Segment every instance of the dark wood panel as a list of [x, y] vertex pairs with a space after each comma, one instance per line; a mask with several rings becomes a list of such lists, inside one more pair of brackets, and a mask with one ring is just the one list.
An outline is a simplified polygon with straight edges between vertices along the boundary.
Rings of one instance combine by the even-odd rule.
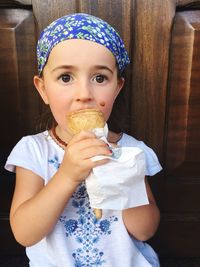
[[34, 20], [32, 12], [28, 10], [18, 9], [12, 9], [0, 9], [0, 34], [1, 38], [0, 47], [0, 123], [2, 126], [2, 130], [0, 134], [0, 145], [1, 149], [0, 164], [0, 171], [1, 175], [0, 184], [0, 232], [1, 240], [0, 253], [22, 253], [22, 248], [15, 241], [10, 229], [9, 222], [9, 212], [15, 181], [14, 174], [11, 174], [4, 170], [4, 164], [12, 148], [20, 138], [28, 133], [34, 132], [35, 129], [36, 119], [39, 114], [40, 110], [39, 98], [34, 88], [32, 79], [35, 72], [36, 72], [35, 51], [35, 41]]
[[172, 178], [167, 178], [167, 181], [165, 181], [165, 187], [163, 193], [165, 193], [165, 199], [164, 212], [167, 213], [179, 214], [182, 213], [191, 213], [191, 217], [193, 212], [194, 213], [199, 213], [200, 215], [200, 205], [199, 207], [200, 199], [200, 183], [199, 179], [185, 178], [179, 179], [176, 177], [170, 177]]
[[[175, 217], [170, 214], [163, 214], [162, 223], [159, 229], [154, 242], [154, 246], [158, 251], [160, 256], [164, 257], [186, 258], [199, 257], [199, 245], [200, 233], [199, 229], [200, 221], [199, 215], [191, 217], [191, 214], [187, 214], [179, 216], [178, 215]], [[192, 232], [191, 230], [192, 227]]]
[[177, 6], [180, 5], [193, 4], [200, 2], [200, 1], [188, 0], [176, 0], [176, 4]]
[[133, 21], [135, 34], [132, 44], [134, 46], [132, 54], [133, 66], [132, 72], [133, 82], [131, 90], [131, 114], [132, 118], [131, 127], [131, 133], [138, 138], [143, 140], [155, 150], [158, 154], [160, 159], [162, 159], [162, 152], [165, 117], [165, 111], [166, 105], [165, 101], [166, 95], [166, 89], [168, 70], [168, 62], [170, 42], [171, 37], [170, 35], [173, 19], [175, 12], [175, 5], [173, 1], [164, 1], [160, 0], [156, 1], [143, 1], [136, 1]]
[[[22, 135], [34, 130], [35, 126], [34, 118], [39, 114], [39, 99], [34, 88], [32, 79], [35, 72], [36, 72], [35, 51], [35, 44], [34, 21], [31, 11], [23, 10], [15, 10], [10, 9], [6, 10], [0, 10], [0, 25], [1, 37], [2, 37], [0, 45], [0, 88], [1, 86], [0, 95], [1, 100], [0, 111], [0, 122], [5, 128], [4, 132], [0, 132], [1, 142], [1, 147], [6, 147], [5, 149], [11, 148]], [[13, 132], [15, 132], [15, 136], [13, 136]]]
[[11, 7], [14, 8], [19, 8], [17, 7], [24, 8], [30, 6], [31, 6], [31, 0], [1, 0], [0, 3], [0, 7], [3, 8]]
[[186, 0], [176, 0], [176, 3], [177, 7], [183, 7], [185, 9], [190, 9], [192, 8], [199, 9], [200, 5], [200, 1]]
[[0, 74], [1, 94], [0, 117], [0, 121], [1, 125], [5, 125], [7, 130], [7, 134], [1, 132], [1, 139], [4, 138], [3, 145], [10, 142], [12, 137], [9, 133], [14, 129], [16, 129], [16, 136], [19, 136], [16, 119], [14, 115], [18, 115], [18, 111], [16, 103], [18, 102], [18, 94], [17, 90], [13, 90], [17, 84], [18, 77], [15, 75], [17, 72], [17, 66], [15, 62], [16, 49], [14, 44], [15, 42], [15, 37], [13, 33], [12, 27], [17, 24], [13, 22], [8, 22], [5, 24], [1, 24], [0, 33], [1, 37], [0, 50]]
[[[188, 167], [188, 173], [186, 173], [186, 167], [183, 167], [184, 164], [188, 165], [192, 162], [200, 163], [200, 157], [198, 156], [200, 151], [200, 125], [199, 121], [200, 115], [200, 94], [199, 90], [200, 76], [200, 65], [199, 61], [200, 53], [199, 39], [200, 34], [199, 30], [200, 22], [200, 11], [193, 12], [185, 12], [181, 13], [176, 17], [172, 40], [171, 57], [171, 64], [169, 84], [168, 113], [167, 137], [166, 162], [166, 170], [168, 174], [173, 175], [175, 171], [177, 175], [181, 175], [180, 169], [183, 168], [182, 174], [185, 178], [186, 175], [191, 176], [190, 170]], [[200, 167], [198, 168], [199, 163], [196, 168], [196, 175], [200, 176]], [[194, 174], [194, 168], [193, 170], [193, 176]]]
[[42, 29], [46, 27], [49, 23], [58, 18], [67, 14], [78, 12], [78, 2], [75, 0], [71, 0], [66, 2], [66, 0], [47, 0], [43, 1], [39, 0], [33, 0], [32, 3], [33, 11], [35, 15], [38, 31], [38, 35], [42, 30]]
[[[5, 215], [5, 216], [1, 214], [0, 217], [1, 230], [0, 231], [1, 240], [0, 253], [0, 258], [2, 254], [3, 255], [18, 255], [23, 254], [24, 256], [24, 249], [21, 245], [17, 244], [11, 232], [10, 225], [9, 226], [7, 215]], [[1, 266], [3, 267], [3, 265]]]
[[165, 179], [163, 182], [163, 202], [162, 218], [159, 232], [160, 236], [160, 245], [161, 253], [168, 254], [178, 257], [199, 257], [199, 240], [200, 210], [199, 206], [200, 198], [200, 159], [199, 155], [200, 151], [200, 93], [199, 89], [200, 79], [200, 66], [199, 62], [200, 56], [200, 44], [199, 40], [200, 32], [200, 11], [191, 11], [187, 12], [180, 12], [175, 16], [170, 53], [170, 69], [168, 89], [166, 125], [166, 136]]

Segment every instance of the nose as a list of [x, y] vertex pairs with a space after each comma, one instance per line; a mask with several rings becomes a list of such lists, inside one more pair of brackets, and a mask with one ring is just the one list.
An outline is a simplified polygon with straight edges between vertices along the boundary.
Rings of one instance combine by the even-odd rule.
[[85, 80], [81, 80], [77, 85], [76, 94], [76, 101], [81, 102], [88, 102], [92, 101], [93, 97], [90, 83]]

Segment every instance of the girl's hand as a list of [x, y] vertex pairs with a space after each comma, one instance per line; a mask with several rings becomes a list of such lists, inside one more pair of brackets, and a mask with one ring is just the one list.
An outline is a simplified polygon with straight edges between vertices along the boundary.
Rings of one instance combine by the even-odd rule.
[[87, 178], [91, 170], [95, 167], [107, 163], [110, 159], [105, 159], [94, 162], [90, 159], [93, 157], [99, 155], [105, 155], [109, 156], [112, 154], [108, 146], [103, 140], [97, 139], [94, 133], [82, 131], [81, 133], [74, 136], [68, 144], [66, 148], [64, 157], [59, 169], [59, 172], [62, 172], [63, 176], [70, 182], [77, 185], [83, 181]]

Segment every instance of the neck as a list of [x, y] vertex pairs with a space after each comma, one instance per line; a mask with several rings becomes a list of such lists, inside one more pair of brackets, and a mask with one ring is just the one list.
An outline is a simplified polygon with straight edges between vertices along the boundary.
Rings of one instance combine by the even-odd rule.
[[121, 131], [121, 133], [117, 133], [110, 131], [108, 133], [108, 138], [107, 138], [109, 143], [111, 143], [114, 147], [117, 143], [121, 138], [123, 134]]
[[50, 132], [51, 136], [56, 143], [62, 148], [65, 149], [67, 145], [67, 142], [66, 142], [61, 138], [59, 134], [58, 135], [56, 130], [58, 129], [55, 127], [53, 127]]

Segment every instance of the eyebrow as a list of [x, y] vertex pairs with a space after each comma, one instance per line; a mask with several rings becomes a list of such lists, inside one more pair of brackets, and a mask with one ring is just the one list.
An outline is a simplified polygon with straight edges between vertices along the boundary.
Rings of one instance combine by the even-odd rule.
[[61, 65], [52, 69], [52, 72], [54, 72], [58, 70], [65, 69], [75, 69], [75, 67], [70, 65]]
[[106, 70], [112, 73], [113, 75], [113, 70], [110, 68], [104, 65], [98, 65], [94, 66], [94, 69], [99, 70]]
[[[54, 72], [58, 70], [67, 69], [77, 69], [75, 66], [71, 65], [61, 65], [57, 67], [56, 67], [51, 71]], [[110, 68], [104, 65], [95, 65], [93, 68], [96, 70], [106, 70], [113, 74], [113, 70]]]

